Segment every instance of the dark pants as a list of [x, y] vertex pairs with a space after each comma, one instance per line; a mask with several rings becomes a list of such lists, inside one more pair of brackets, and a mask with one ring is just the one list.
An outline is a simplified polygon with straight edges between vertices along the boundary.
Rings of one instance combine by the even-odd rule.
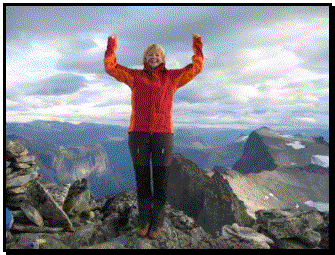
[[[137, 188], [138, 204], [140, 220], [138, 224], [143, 225], [151, 221], [151, 224], [155, 226], [162, 226], [164, 220], [165, 212], [166, 195], [169, 172], [169, 168], [172, 159], [173, 139], [173, 134], [167, 133], [156, 133], [152, 134], [143, 132], [129, 132], [129, 148], [131, 153], [134, 166]], [[153, 189], [153, 195], [151, 188], [151, 178], [150, 161], [152, 161]]]

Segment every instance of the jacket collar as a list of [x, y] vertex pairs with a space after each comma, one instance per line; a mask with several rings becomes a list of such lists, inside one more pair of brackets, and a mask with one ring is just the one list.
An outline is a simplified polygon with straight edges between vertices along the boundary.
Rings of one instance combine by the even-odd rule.
[[144, 70], [149, 72], [164, 71], [166, 70], [165, 65], [165, 63], [160, 64], [156, 69], [152, 69], [149, 65], [148, 63], [144, 63]]

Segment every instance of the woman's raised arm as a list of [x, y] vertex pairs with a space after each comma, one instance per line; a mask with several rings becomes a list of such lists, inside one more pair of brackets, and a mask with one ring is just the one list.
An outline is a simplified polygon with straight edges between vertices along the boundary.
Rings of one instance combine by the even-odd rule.
[[202, 50], [203, 46], [202, 41], [200, 35], [196, 34], [192, 34], [193, 36], [193, 48], [194, 54], [192, 58], [192, 64], [190, 64], [183, 68], [178, 70], [177, 79], [176, 77], [175, 84], [175, 88], [177, 89], [181, 87], [189, 82], [197, 75], [203, 70], [203, 54]]
[[134, 83], [134, 78], [132, 73], [132, 69], [130, 69], [121, 65], [117, 64], [115, 52], [117, 48], [117, 36], [114, 34], [108, 37], [107, 51], [106, 49], [105, 53], [105, 56], [104, 61], [105, 71], [119, 81], [124, 83], [127, 84], [132, 90]]

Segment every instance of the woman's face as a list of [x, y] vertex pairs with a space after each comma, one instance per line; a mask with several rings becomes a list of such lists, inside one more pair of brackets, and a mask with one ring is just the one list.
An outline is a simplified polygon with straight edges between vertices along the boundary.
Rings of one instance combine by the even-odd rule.
[[145, 59], [149, 66], [153, 69], [157, 68], [159, 65], [163, 63], [163, 59], [161, 55], [157, 50], [153, 49], [152, 50], [148, 52], [145, 58]]

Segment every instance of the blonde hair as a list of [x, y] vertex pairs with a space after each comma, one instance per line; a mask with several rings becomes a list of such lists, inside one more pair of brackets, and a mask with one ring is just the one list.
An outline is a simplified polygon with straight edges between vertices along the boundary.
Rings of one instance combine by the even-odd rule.
[[151, 44], [147, 46], [144, 52], [142, 61], [144, 65], [146, 59], [145, 59], [147, 54], [152, 50], [153, 50], [153, 49], [158, 51], [161, 54], [164, 64], [165, 62], [166, 55], [164, 50], [162, 46], [158, 44]]

